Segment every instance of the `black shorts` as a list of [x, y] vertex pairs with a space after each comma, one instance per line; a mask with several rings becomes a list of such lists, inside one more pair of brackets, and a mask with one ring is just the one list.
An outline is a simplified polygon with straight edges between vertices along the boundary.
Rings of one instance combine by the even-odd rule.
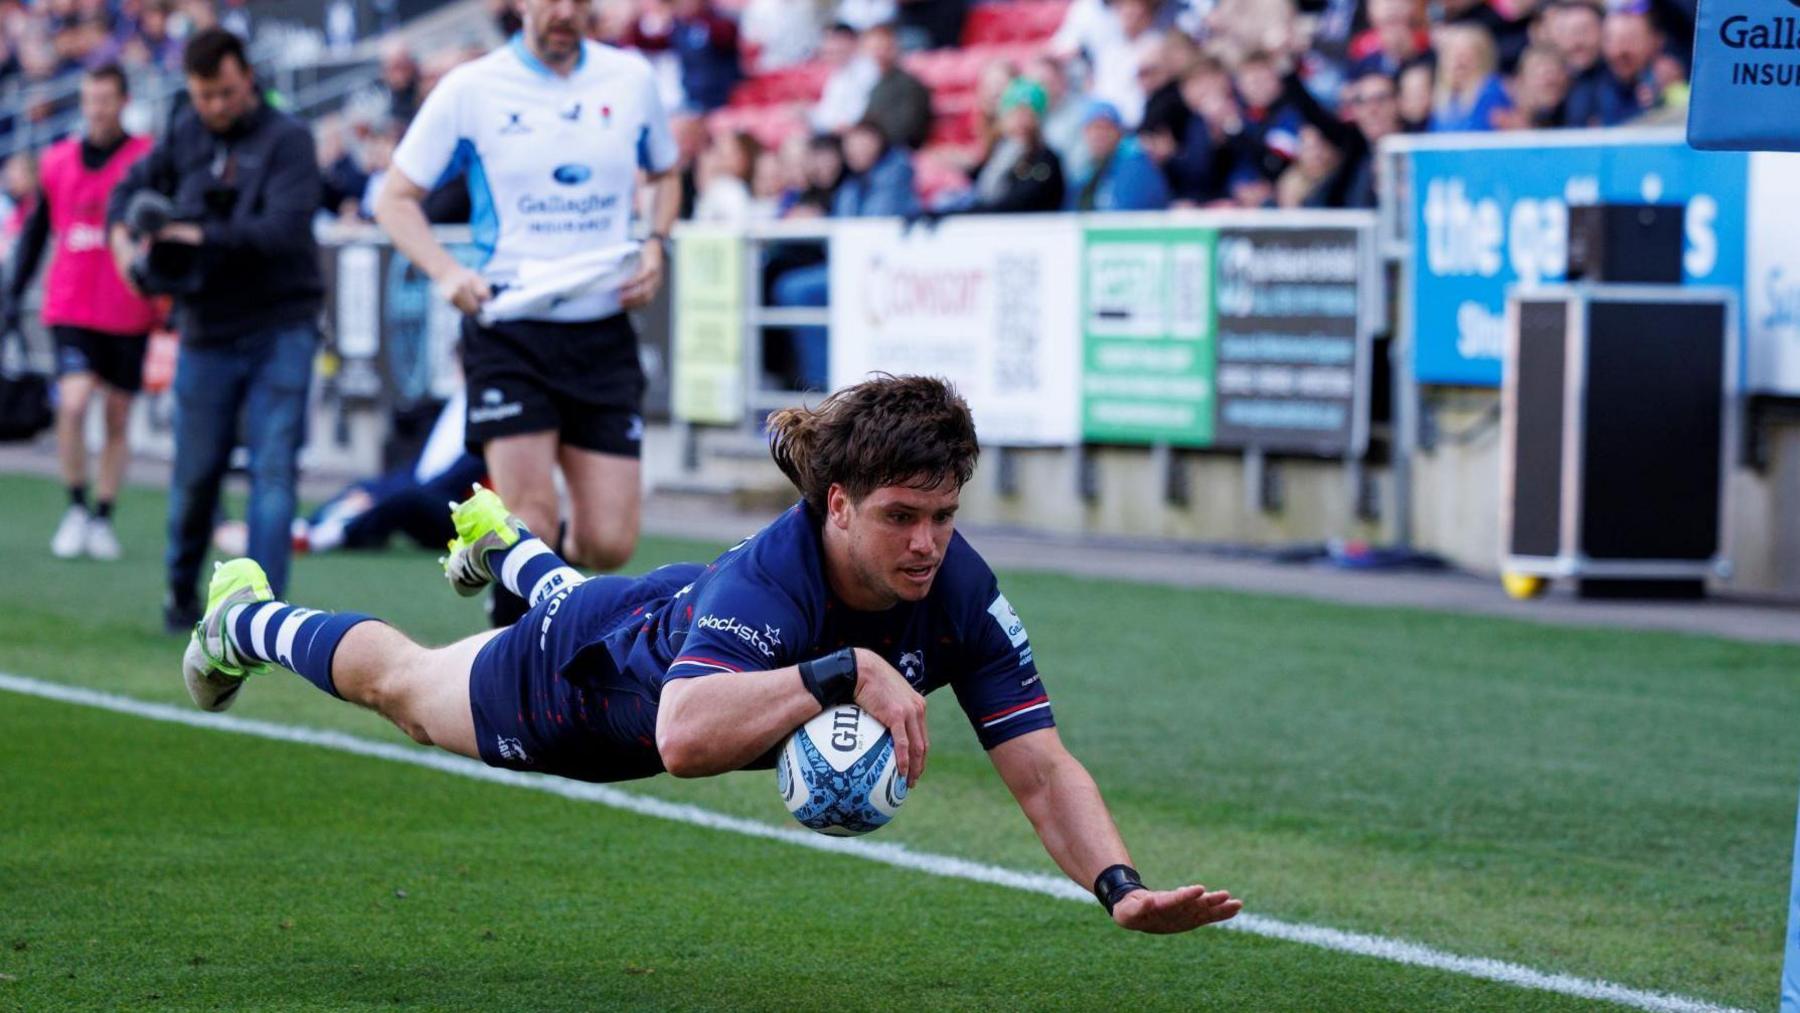
[[641, 613], [653, 610], [705, 570], [701, 564], [676, 563], [640, 576], [596, 576], [548, 597], [481, 647], [472, 665], [469, 680], [470, 701], [481, 759], [490, 766], [547, 773], [586, 781], [606, 782], [651, 777], [664, 769], [654, 740], [659, 690], [621, 673], [602, 638], [642, 622]]
[[562, 444], [592, 451], [635, 458], [640, 456], [642, 433], [641, 404], [646, 382], [638, 356], [638, 340], [627, 316], [623, 313], [592, 322], [507, 321], [484, 327], [470, 318], [463, 322], [461, 354], [468, 394], [466, 442], [471, 452], [480, 454], [485, 443], [502, 437], [550, 431], [557, 433]]
[[108, 386], [127, 393], [138, 393], [143, 387], [143, 367], [149, 335], [118, 335], [75, 326], [55, 325], [51, 329], [56, 348], [56, 373], [59, 377], [79, 373], [92, 373]]

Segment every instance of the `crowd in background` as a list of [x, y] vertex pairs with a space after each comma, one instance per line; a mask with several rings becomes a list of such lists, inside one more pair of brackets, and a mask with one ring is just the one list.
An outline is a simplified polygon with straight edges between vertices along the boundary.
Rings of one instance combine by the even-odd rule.
[[[967, 95], [947, 96], [929, 72], [937, 51], [965, 44], [970, 0], [750, 0], [730, 11], [711, 0], [595, 0], [590, 31], [596, 39], [643, 51], [656, 67], [681, 151], [685, 217], [725, 224], [798, 217], [1210, 207], [1367, 207], [1376, 201], [1375, 143], [1392, 133], [1608, 126], [1683, 114], [1693, 11], [1684, 0], [1467, 0], [1269, 0], [1031, 0], [1015, 8], [1057, 16], [1034, 41], [962, 52], [983, 57]], [[211, 23], [249, 30], [246, 0], [0, 0], [0, 80], [41, 81], [107, 61], [132, 69], [173, 66], [184, 38]], [[381, 48], [380, 83], [315, 123], [326, 195], [323, 216], [366, 220], [395, 143], [424, 96], [453, 66], [481, 55], [480, 45], [457, 45], [418, 55], [394, 40]], [[0, 238], [27, 211], [34, 184], [29, 156], [0, 173]], [[754, 103], [755, 124], [745, 126], [745, 97], [771, 75], [812, 81], [805, 98]], [[487, 0], [487, 13], [503, 36], [517, 27], [507, 0]], [[456, 219], [453, 199], [441, 218]]]

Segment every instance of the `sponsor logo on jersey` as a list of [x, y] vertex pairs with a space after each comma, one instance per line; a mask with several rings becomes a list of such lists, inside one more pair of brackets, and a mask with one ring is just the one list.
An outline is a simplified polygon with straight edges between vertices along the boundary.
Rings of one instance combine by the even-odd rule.
[[507, 112], [507, 122], [498, 130], [501, 135], [518, 135], [530, 133], [530, 127], [525, 124], [522, 118], [524, 114], [520, 112]]
[[581, 196], [569, 196], [558, 194], [539, 196], [528, 194], [520, 195], [515, 206], [519, 212], [526, 215], [588, 215], [614, 208], [618, 202], [617, 194], [589, 193]]
[[1025, 627], [1014, 609], [1003, 594], [998, 594], [987, 610], [1015, 648], [1025, 643], [1028, 637]]
[[588, 166], [576, 163], [567, 163], [558, 166], [553, 170], [552, 177], [557, 183], [565, 185], [577, 185], [586, 181], [592, 177], [592, 171]]
[[582, 105], [580, 101], [575, 101], [560, 111], [559, 115], [564, 119], [570, 121], [578, 121], [580, 117]]
[[694, 625], [695, 629], [717, 631], [737, 638], [755, 648], [767, 658], [773, 659], [781, 643], [779, 628], [763, 625], [760, 631], [731, 617], [722, 617], [709, 614], [702, 616]]

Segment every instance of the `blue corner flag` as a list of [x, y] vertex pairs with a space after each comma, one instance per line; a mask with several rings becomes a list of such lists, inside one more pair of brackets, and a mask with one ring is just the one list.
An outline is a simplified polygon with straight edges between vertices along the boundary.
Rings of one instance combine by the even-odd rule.
[[1697, 8], [1687, 137], [1691, 146], [1698, 149], [1800, 151], [1800, 0], [1700, 0]]

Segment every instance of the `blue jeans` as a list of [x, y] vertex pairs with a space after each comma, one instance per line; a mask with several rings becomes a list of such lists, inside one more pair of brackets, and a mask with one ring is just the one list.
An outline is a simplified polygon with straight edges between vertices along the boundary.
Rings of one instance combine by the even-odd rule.
[[169, 497], [169, 533], [166, 559], [170, 589], [179, 602], [198, 598], [200, 572], [215, 520], [222, 480], [238, 438], [240, 417], [249, 454], [251, 487], [248, 515], [248, 554], [265, 569], [277, 598], [284, 593], [291, 552], [291, 528], [296, 506], [297, 453], [304, 437], [306, 400], [319, 333], [311, 322], [275, 327], [242, 335], [228, 344], [181, 348], [174, 385], [175, 462]]
[[[803, 390], [829, 391], [829, 340], [827, 328], [813, 326], [793, 328], [793, 338], [796, 373]], [[774, 303], [781, 307], [823, 307], [829, 304], [829, 266], [822, 264], [791, 269], [775, 281], [772, 294]]]

